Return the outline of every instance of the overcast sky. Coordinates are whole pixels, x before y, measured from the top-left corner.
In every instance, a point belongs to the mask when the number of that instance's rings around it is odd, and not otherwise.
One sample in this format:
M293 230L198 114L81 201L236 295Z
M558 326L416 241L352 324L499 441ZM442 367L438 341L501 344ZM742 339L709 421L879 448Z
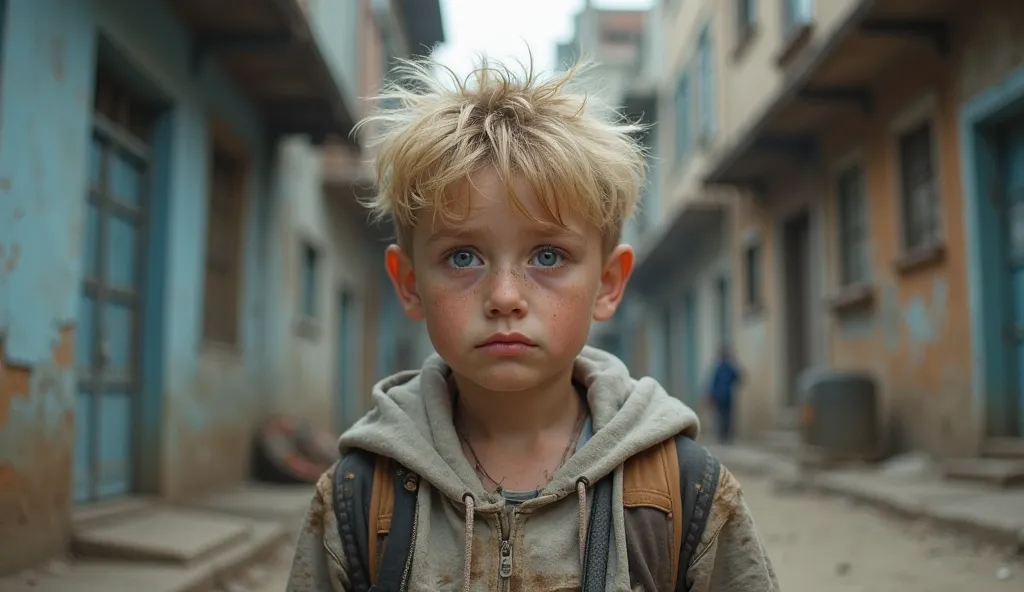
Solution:
M459 73L466 73L471 70L474 56L482 51L490 57L504 59L517 58L526 63L528 56L527 43L534 57L535 66L544 71L550 71L555 65L556 44L571 39L573 16L584 6L584 0L440 0L444 22L446 42L435 50L433 57ZM649 8L654 0L594 0L593 4L599 8Z

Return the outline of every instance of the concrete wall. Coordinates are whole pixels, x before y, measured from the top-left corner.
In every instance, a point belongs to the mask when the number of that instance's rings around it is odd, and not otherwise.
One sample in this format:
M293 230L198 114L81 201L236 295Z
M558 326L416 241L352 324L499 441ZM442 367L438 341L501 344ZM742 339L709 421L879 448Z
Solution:
M829 315L832 357L835 367L869 370L879 379L895 447L923 448L939 454L964 453L973 448L974 426L961 420L970 416L970 341L964 338L969 331L962 208L960 186L954 72L930 52L911 58L914 68L901 68L878 82L878 107L873 118L852 117L826 135L830 163L861 150L866 176L871 243L870 256L871 284L877 295L876 305L866 313ZM895 263L901 254L902 228L893 124L899 119L922 109L929 111L935 126L940 183L941 215L946 251L945 259L920 270L900 272ZM835 180L828 190L830 248L829 260L836 269L840 262L835 239ZM836 291L838 278L831 278L830 285Z
M761 115L782 90L789 71L786 62L779 59L791 43L791 39L784 34L782 16L781 2L756 2L756 28L749 38L744 39L739 36L736 25L735 2L721 2L722 23L718 30L722 37L725 51L719 63L724 64L724 92L721 96L721 108L724 112L722 129L723 144L731 144L739 140L747 130ZM812 2L813 25L803 42L804 52L812 53L824 45L847 16L868 0L817 0Z
M366 349L362 343L364 310L374 291L366 290L373 266L382 266L383 254L369 245L365 237L365 217L355 216L358 208L332 204L323 192L320 151L301 138L292 138L282 143L278 154L283 195L287 195L275 220L272 232L283 262L280 284L274 287L277 305L272 313L282 343L276 355L282 367L282 386L275 404L281 410L308 418L318 427L336 432L357 418L352 416L356 409L339 410L338 381L344 380L353 397L365 386L362 360L357 357L349 368L338 368L339 339L349 339L349 351L360 356ZM306 242L315 246L320 253L316 299L316 317L304 318L301 306L301 290L303 275L303 249ZM349 335L339 336L340 293L344 288L354 297ZM344 375L358 373L355 380Z
M255 376L261 365L257 318L262 275L256 259L259 223L268 200L263 140L256 114L233 86L211 65L198 75L189 70L190 38L161 1L115 0L9 2L2 63L2 143L6 147L0 155L0 189L5 194L0 211L0 325L4 369L0 385L0 515L18 517L1 523L0 570L60 551L67 537L75 401L71 346L82 276L83 220L94 72L100 37L169 107L158 124L146 279L150 296L145 305L146 336L143 343L143 384L139 452L144 460L137 487L173 498L235 480L243 474L249 422L263 395ZM230 356L207 353L200 344L206 213L207 117L217 115L250 147L254 163L247 208L245 277L249 288L243 290L240 351Z
M839 312L818 304L814 313L824 365L870 372L879 381L887 444L890 449L922 449L939 456L973 454L984 434L982 417L986 392L978 392L976 347L980 310L972 311L971 291L984 292L985 286L973 287L967 257L972 251L965 212L962 171L973 165L961 162L960 107L979 93L997 86L1024 65L1024 8L987 1L973 7L954 27L952 54L943 60L925 43L907 50L892 67L875 78L876 108L870 116L849 112L823 126L824 165L794 176L794 183L806 183L810 188L806 200L818 213L819 227L815 283L823 289L822 296L833 297L840 293L835 184L840 167L857 161L865 165L870 239L870 284L875 301L867 310ZM771 427L786 387L784 336L786 328L782 300L778 218L790 207L780 201L777 187L758 204L745 200L739 210L736 245L738 266L744 237L758 232L764 241L766 305L762 314L751 316L741 325L740 352L753 376L742 397L741 425L750 433ZM901 271L896 262L902 253L894 127L899 121L916 114L930 116L935 123L944 257L912 271ZM972 230L975 236L985 231L980 227Z
M780 181L758 199L744 197L737 200L730 253L735 271L734 290L736 353L747 374L737 403L738 428L745 435L752 435L774 427L782 418L780 413L790 399L795 386L788 370L787 337L794 323L787 319L783 237L783 225L793 216L802 212L809 213L811 250L808 311L811 366L825 366L829 364L823 300L825 266L833 264L824 260L821 247L824 243L823 207L819 198L823 190L821 174L814 170L807 170L800 174ZM761 306L749 307L746 303L747 280L746 249L753 245L760 245L761 277Z

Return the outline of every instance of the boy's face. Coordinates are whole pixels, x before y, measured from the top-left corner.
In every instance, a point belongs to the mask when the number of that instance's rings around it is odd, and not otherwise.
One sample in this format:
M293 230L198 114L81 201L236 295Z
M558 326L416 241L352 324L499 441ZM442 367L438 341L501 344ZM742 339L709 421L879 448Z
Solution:
M612 317L622 297L633 263L633 250L622 244L609 253L604 250L600 231L579 215L563 214L563 225L536 222L516 212L508 201L504 187L494 170L486 169L473 176L469 189L472 210L458 225L432 224L430 214L422 215L410 238L411 254L394 245L388 248L387 267L407 314L415 320L425 319L434 348L460 378L470 380L486 390L511 392L529 389L566 375L588 338L591 320L603 321ZM526 183L516 184L516 196L535 217L544 221L544 211Z

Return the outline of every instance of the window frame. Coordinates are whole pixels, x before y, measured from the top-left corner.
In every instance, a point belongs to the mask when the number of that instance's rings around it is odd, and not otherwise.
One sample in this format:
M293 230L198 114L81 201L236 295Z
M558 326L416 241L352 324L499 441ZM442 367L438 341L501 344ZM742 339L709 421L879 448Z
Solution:
M839 274L837 278L838 286L842 289L870 283L872 273L869 248L871 243L869 200L867 185L867 170L862 160L858 158L840 165L834 179L835 197L834 201L836 242ZM852 196L845 191L847 181L854 175L858 176L859 193ZM856 273L854 269L852 256L858 258ZM850 199L855 200L851 208Z
M941 175L942 166L940 144L941 138L938 113L938 95L930 91L909 105L890 125L890 135L893 173L896 214L899 221L899 248L901 256L911 255L939 247L945 242L945 232L942 208L944 202ZM911 134L919 132L927 127L930 139L928 153L932 188L929 202L931 227L926 235L919 237L912 236L908 231L914 222L911 218L917 213L911 210L913 197L907 193L906 171L904 164L903 141Z

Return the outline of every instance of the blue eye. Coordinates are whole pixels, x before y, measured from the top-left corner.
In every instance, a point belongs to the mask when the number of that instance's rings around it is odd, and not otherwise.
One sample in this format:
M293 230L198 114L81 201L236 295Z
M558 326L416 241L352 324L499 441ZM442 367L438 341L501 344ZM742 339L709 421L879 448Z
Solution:
M545 248L536 252L533 257L533 261L536 266L546 268L557 267L564 263L564 256L558 250L551 248Z
M458 250L451 253L448 257L448 261L451 266L457 268L467 268L473 266L478 261L478 257L473 252L466 250Z

